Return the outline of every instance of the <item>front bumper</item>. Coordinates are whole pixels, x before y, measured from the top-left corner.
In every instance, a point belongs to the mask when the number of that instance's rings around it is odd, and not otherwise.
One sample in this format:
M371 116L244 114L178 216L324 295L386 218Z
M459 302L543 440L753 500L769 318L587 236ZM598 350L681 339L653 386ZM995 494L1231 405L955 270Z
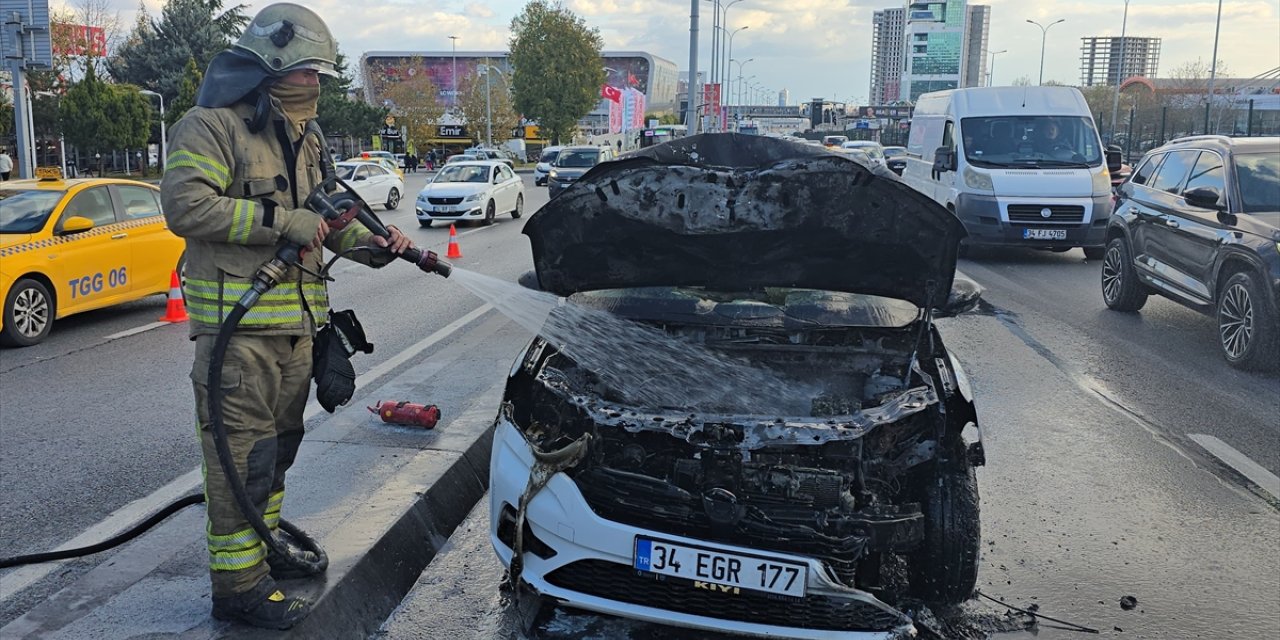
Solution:
M474 202L465 202L454 205L434 205L420 200L415 202L415 214L419 221L448 220L465 220L482 218L484 214L483 200Z
M771 555L810 566L806 597L783 601L745 592L735 595L707 590L673 580L656 580L631 568L634 540L641 535L744 553L760 553L751 549L681 537L602 519L591 510L573 480L563 473L556 473L528 503L521 580L539 593L564 605L661 624L766 637L856 640L893 640L916 637L915 628L905 615L867 593L837 583L819 560L802 556L767 552ZM490 508L490 538L498 557L509 569L514 552L499 533L504 511L518 506L534 469L534 455L524 437L503 415L498 419L491 459Z
M1112 207L1110 195L1087 198L1060 199L1056 198L1031 199L1025 198L1014 199L995 196L961 193L955 203L956 215L964 225L968 235L963 242L968 245L1037 247L1042 248L1100 247L1105 245L1106 230ZM1054 206L1062 205L1083 207L1083 222L1057 223L1052 220L1025 222L1010 221L1007 207L1012 204L1027 204L1033 202L1038 206L1042 203ZM1065 229L1065 238L1058 240L1026 239L1023 234L1025 229Z

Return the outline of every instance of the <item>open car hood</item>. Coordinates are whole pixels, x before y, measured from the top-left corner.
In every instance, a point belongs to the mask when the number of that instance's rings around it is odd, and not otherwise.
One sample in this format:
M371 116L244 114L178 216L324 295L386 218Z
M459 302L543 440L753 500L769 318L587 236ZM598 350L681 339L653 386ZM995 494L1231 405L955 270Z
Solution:
M868 167L848 155L774 138L727 133L691 136L645 149L596 166L530 218L523 231L530 237L540 288L564 296L581 291L651 286L695 286L724 291L742 291L770 287L789 287L871 294L910 301L920 307L943 305L950 292L963 226L950 212L902 183L884 167Z

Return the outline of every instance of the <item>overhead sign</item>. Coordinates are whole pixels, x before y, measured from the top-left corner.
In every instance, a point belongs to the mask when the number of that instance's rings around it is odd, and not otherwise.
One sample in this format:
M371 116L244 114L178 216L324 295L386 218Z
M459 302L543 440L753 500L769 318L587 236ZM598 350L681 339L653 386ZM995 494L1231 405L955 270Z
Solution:
M906 106L864 106L858 108L857 116L863 118L911 119L913 113L914 107Z
M733 107L734 113L739 117L751 117L766 118L770 117L783 118L799 118L803 117L800 106L773 106L763 105L749 106L739 106Z
M437 130L437 138L447 138L470 139L465 125L438 125Z
M46 68L52 66L52 51L48 0L0 0L0 50L6 63L16 61L24 68Z

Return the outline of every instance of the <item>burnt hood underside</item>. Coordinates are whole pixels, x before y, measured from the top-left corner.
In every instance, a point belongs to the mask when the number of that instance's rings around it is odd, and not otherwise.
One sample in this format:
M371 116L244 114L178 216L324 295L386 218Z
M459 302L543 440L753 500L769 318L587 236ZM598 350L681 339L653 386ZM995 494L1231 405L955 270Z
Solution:
M771 287L791 287L871 294L907 300L923 308L930 299L935 307L948 299L963 227L951 213L884 172L875 172L847 156L779 139L735 134L704 134L661 144L597 166L533 216L523 230L530 238L540 286L563 297L580 291L651 286L699 286L721 291L740 291Z

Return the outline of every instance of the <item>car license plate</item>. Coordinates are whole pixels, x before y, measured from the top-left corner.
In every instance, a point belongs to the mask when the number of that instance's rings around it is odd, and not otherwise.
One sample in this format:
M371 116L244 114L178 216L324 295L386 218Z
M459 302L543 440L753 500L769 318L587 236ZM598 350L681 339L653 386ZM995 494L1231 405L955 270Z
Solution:
M444 213L448 212L448 207L444 206L438 206L434 207L434 212L437 213Z
M805 595L808 565L770 557L729 552L637 536L635 540L633 566L636 570L691 580L697 587L729 594L737 594L741 589L799 598Z
M1066 240L1066 229L1024 229L1023 238L1033 240Z

